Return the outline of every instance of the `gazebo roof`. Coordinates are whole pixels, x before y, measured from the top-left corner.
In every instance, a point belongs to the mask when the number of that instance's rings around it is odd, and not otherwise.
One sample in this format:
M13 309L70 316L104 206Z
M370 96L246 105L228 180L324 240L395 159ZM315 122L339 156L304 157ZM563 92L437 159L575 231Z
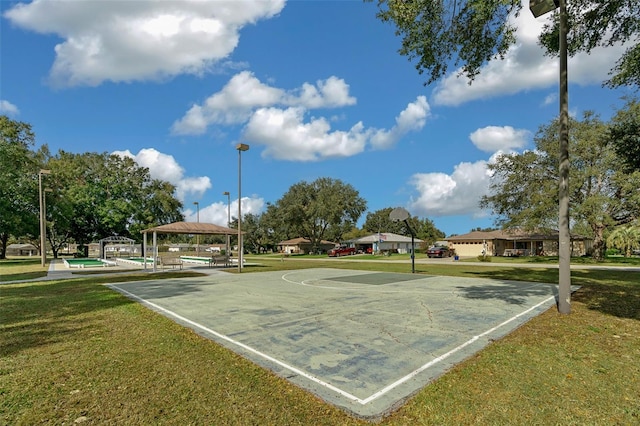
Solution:
M141 231L143 234L156 232L162 234L200 234L209 235L213 234L232 235L237 235L238 230L209 223L187 222L175 222L168 224L162 225Z

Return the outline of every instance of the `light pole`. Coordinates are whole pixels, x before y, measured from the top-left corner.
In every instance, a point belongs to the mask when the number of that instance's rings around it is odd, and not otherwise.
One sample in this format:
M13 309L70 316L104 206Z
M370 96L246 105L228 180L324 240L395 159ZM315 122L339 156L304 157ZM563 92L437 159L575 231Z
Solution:
M242 270L243 256L243 241L241 229L242 216L241 199L241 152L249 150L249 145L240 143L235 146L239 153L238 160L238 270L239 274Z
M45 268L46 262L46 254L45 243L46 245L45 211L43 194L42 185L42 176L51 174L51 170L41 169L39 173L39 191L40 223L40 236L41 266Z
M570 263L571 249L569 203L569 143L568 124L569 120L568 107L568 72L567 39L568 26L566 0L530 0L530 9L535 18L559 8L559 111L559 146L560 150L559 157L559 245L558 249L559 259L559 266L558 311L563 314L569 314L571 310L571 286Z
M230 226L230 192L226 191L222 194L227 196L227 207L228 217L227 228L231 227ZM230 255L230 236L227 232L226 239L226 255L228 259Z
M199 255L199 234L196 234L196 254ZM199 202L195 202L192 203L196 206L197 214L197 223L199 223Z

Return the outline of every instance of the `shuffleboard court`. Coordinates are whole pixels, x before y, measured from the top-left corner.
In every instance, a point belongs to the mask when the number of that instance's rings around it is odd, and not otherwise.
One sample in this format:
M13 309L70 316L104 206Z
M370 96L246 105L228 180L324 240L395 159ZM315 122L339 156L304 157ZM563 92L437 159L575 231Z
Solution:
M410 396L458 363L483 348L491 341L502 337L556 303L556 286L550 284L322 268L290 271L235 274L220 272L204 277L113 284L109 286L178 322L246 357L327 401L360 417L376 419L398 407Z
M91 258L79 258L69 259L63 258L63 262L66 268L85 268L104 267L111 266L115 265L115 262L111 262L99 259Z

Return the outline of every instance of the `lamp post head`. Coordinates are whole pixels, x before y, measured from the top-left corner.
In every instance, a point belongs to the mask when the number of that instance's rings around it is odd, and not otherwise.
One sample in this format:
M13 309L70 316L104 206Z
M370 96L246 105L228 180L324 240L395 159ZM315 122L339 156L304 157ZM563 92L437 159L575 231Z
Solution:
M530 10L535 18L536 18L554 10L559 7L559 0L529 0L529 6Z
M249 145L241 143L240 143L236 145L236 149L239 151L245 151L249 150Z
M222 195L228 196L231 194L227 191L226 191L222 193L224 194Z

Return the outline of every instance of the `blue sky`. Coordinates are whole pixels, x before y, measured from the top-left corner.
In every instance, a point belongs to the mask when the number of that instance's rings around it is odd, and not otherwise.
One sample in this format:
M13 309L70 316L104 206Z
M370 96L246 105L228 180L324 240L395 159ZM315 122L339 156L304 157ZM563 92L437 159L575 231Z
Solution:
M376 19L377 4L358 1L175 1L45 0L22 2L1 1L0 113L33 125L38 144L48 144L52 152L106 152L132 156L154 176L175 183L188 220L195 220L195 202L199 203L200 221L225 225L227 214L227 191L231 192L231 216L237 215L238 187L238 142L249 144L250 150L242 154L242 212L260 213L268 202L274 203L295 183L330 176L352 185L366 201L371 212L387 207L404 206L411 214L431 219L447 236L493 225L491 212L479 210L478 201L488 189L487 163L501 153L531 150L536 130L558 115L558 59L545 57L536 40L546 18L534 19L526 8L516 20L519 41L503 61L490 62L471 86L453 70L448 76L427 87L411 62L397 53L401 43L392 26ZM592 109L607 121L628 92L600 87L625 46L615 46L576 56L569 61L569 108L574 117Z

